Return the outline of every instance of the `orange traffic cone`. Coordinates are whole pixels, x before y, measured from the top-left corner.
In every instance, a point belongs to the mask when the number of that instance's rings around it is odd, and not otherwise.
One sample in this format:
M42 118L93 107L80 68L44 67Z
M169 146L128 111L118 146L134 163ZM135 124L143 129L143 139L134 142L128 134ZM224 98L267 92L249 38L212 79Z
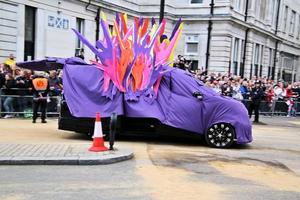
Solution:
M93 143L92 145L89 149L89 151L98 152L103 151L107 151L108 149L108 148L104 146L104 143L102 130L102 126L100 118L100 114L98 111L96 114L96 119L94 129L93 139Z

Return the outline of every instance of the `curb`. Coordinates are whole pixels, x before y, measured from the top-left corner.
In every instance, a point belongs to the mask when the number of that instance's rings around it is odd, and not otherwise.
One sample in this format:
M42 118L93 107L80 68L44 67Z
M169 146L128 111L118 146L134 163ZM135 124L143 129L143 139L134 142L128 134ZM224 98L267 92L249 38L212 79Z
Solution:
M128 150L124 151L120 150L115 150L117 151L107 151L110 153L106 154L103 154L95 153L95 155L83 155L64 157L17 157L19 156L13 157L0 157L0 165L103 165L115 163L127 160L132 159L134 156L133 152Z

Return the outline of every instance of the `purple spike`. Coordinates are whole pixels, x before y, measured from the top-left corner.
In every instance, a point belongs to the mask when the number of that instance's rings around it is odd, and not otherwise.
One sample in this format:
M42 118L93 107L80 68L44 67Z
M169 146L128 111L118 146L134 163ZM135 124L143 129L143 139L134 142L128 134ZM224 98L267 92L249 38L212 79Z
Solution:
M164 33L160 38L160 43L164 42L162 41L168 38Z
M180 17L178 21L177 21L175 26L170 37L170 42L172 40L181 23L181 19Z
M139 27L143 25L144 18L143 20L142 16L139 20L139 24L138 22Z
M155 23L156 25L156 22L154 18L153 16L151 21L152 27Z
M80 41L81 41L90 48L90 49L95 55L101 59L101 55L99 51L87 40L86 39L85 37L76 30L72 28L72 29L78 37Z
M119 26L120 24L120 17L118 13L116 11L116 21Z

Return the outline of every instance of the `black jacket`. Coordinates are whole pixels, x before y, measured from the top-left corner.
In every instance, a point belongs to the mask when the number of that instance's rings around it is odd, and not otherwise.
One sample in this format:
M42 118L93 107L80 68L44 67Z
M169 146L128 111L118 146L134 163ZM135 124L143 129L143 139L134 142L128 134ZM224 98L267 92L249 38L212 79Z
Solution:
M16 78L16 88L20 89L18 91L17 89L17 94L20 95L29 95L29 93L30 81L24 77L22 76L20 76ZM22 83L20 82L23 81Z
M11 88L16 88L16 81L14 80L7 80L5 84L5 89L3 90L5 95L16 95L16 90Z
M264 96L264 93L262 88L260 87L257 87L253 88L250 92L250 97L253 103L258 104L259 104Z
M0 73L0 90L5 84L5 77L4 73Z

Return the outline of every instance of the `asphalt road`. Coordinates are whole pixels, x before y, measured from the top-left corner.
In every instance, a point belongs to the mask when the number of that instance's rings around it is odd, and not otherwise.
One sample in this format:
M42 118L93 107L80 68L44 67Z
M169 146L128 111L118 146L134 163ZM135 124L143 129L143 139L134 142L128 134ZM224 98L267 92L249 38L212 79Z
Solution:
M117 147L133 148L136 157L132 160L115 164L100 166L0 166L0 200L55 199L89 200L94 199L134 200L147 199L152 200L217 199L300 199L300 118L293 118L275 117L261 119L265 124L253 125L254 142L249 145L237 146L231 149L213 149L198 141L182 140L152 140L140 138L126 138L116 143ZM29 120L0 119L0 143L91 143L84 136L69 132L59 131L55 120L49 120L49 124L31 124Z

